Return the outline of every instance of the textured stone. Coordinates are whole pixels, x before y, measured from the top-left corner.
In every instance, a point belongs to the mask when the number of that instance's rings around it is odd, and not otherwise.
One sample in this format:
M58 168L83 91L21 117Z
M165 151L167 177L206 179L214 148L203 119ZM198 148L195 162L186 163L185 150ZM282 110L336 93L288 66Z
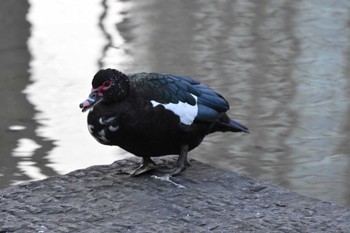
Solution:
M227 172L216 169L197 161L192 161L193 166L179 176L171 178L172 182L164 178L150 174L132 178L124 173L132 167L136 167L140 161L137 157L118 161L108 166L96 166L43 180L25 183L0 190L0 232L156 232L350 232L350 209L326 202L303 196L280 187L243 176L233 172ZM175 163L174 157L155 159L156 163L168 166Z

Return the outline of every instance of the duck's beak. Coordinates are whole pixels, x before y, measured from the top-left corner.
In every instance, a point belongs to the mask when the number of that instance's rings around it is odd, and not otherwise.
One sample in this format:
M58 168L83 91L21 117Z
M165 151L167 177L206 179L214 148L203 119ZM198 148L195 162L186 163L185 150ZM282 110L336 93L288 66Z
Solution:
M82 112L84 112L92 107L98 103L102 100L102 97L98 95L99 94L96 91L92 92L91 92L88 98L78 106L82 109Z

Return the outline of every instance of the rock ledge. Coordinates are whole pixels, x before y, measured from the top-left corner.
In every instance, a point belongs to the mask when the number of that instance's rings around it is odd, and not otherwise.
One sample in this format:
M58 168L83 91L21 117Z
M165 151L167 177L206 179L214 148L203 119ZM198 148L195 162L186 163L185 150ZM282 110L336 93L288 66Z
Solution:
M350 232L350 209L326 202L303 196L280 187L243 176L233 172L225 172L193 160L193 166L179 176L172 178L172 182L147 174L136 178L132 178L125 174L125 169L135 166L141 161L137 158L124 159L107 166L95 166L85 169L75 171L65 175L53 177L43 180L25 183L0 190L0 232L153 232ZM174 157L167 157L154 160L159 164L167 165L175 163Z

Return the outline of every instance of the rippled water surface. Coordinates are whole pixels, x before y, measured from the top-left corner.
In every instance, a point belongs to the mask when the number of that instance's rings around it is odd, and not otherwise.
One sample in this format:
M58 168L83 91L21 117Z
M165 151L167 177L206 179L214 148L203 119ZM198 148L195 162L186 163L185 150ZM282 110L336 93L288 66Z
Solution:
M350 111L350 71L348 67L350 55L350 2L313 0L295 1L280 0L260 1L190 1L150 0L146 1L84 0L67 1L59 0L39 1L8 0L0 2L0 77L1 120L0 125L0 186L4 187L18 182L43 178L98 164L106 164L131 155L119 148L100 145L88 134L85 116L77 106L89 93L92 76L99 68L114 67L126 72L151 71L189 75L211 86L224 95L231 105L230 115L250 128L251 134L214 134L206 138L202 145L190 153L190 157L226 169L273 182L306 195L350 206L350 123L349 119Z

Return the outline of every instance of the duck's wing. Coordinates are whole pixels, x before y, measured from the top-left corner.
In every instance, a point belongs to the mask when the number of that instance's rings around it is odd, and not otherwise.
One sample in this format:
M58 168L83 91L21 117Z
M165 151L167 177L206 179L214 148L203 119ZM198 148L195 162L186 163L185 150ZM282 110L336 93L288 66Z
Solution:
M133 92L151 102L153 106L162 105L166 108L172 111L181 118L179 119L192 118L192 122L195 120L200 121L211 122L215 121L222 112L226 112L229 108L228 102L219 94L207 86L187 76L183 76L167 74L151 73L138 73L129 75L132 89L133 87Z

